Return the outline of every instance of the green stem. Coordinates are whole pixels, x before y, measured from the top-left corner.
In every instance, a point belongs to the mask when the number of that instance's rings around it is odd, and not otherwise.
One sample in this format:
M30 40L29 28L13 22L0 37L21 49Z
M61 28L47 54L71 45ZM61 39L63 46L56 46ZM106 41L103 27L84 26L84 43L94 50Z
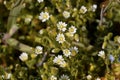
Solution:
M16 25L16 20L18 16L20 13L20 12L24 6L23 5L24 0L19 1L21 0L17 0L14 6L13 7L13 8L10 12L8 19L7 26L7 31L8 33L11 28L12 30L13 25ZM19 3L18 4L18 2L19 2Z
M109 59L105 58L105 62L106 68L106 74L105 76L108 80L108 76L110 71L109 72L108 60Z
M85 48L85 45L84 44L73 41L72 44L78 46L82 48Z

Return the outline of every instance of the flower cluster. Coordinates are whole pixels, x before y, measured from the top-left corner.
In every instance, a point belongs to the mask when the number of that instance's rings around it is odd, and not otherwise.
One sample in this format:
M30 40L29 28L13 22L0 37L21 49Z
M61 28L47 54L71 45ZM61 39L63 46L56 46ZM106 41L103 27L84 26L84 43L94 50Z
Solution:
M67 24L65 22L59 21L61 22L58 22L57 26L58 30L63 31L61 32L65 32L67 30L66 26L67 28ZM75 26L71 26L70 28L69 26L68 32L65 34L68 36L73 37L76 32L77 28ZM58 43L63 43L65 41L65 37L63 33L59 33L56 38L56 41L60 42Z
M117 61L116 60L116 55L113 53L116 52L117 54L117 48L115 47L115 50L111 50L109 51L105 48L111 48L111 45L108 46L107 44L114 44L114 41L109 41L110 37L108 39L105 35L104 41L105 45L101 48L104 49L99 51L99 49L97 48L91 49L101 43L97 44L91 41L96 37L97 39L94 40L101 40L104 38L100 38L95 35L95 33L99 33L97 31L98 29L96 25L91 25L94 23L101 22L95 18L99 18L96 16L97 10L98 5L92 3L88 0L88 4L85 0L81 1L78 0L74 3L70 2L73 0L57 0L50 0L46 3L45 0L36 0L37 3L33 5L32 3L30 5L29 9L33 10L33 6L34 7L38 8L39 13L36 16L37 10L35 14L36 15L27 14L23 20L27 26L30 25L35 30L31 30L30 34L26 37L28 39L33 39L31 35L29 35L34 32L35 40L34 38L35 43L29 45L33 45L32 47L38 44L42 45L40 46L36 46L31 53L32 54L28 54L29 50L27 53L23 51L23 52L24 53L20 54L19 59L24 62L25 62L26 65L32 69L34 69L34 65L38 65L40 60L40 62L42 66L40 72L39 70L39 74L41 74L41 78L48 80L68 80L76 78L77 80L77 77L80 78L84 77L84 79L91 80L101 80L98 75L92 75L96 66L97 62L95 58L93 57L98 58L99 62L102 58L104 62L107 58L111 63L107 63L113 65L113 62ZM84 72L79 72L75 69L78 68L78 69L82 68L86 69L87 64L88 65L90 66L90 71L86 72L83 71L85 70L79 70L82 71ZM115 45L119 47L118 45L120 44L120 37L118 36L117 35ZM107 15L103 18L106 20L110 18L105 18L112 15ZM93 33L89 34L92 30L92 26L97 29L93 29ZM110 22L107 23L103 20L106 29L106 25ZM88 62L89 60L89 63L83 62L87 60L85 59L86 57ZM99 73L100 67L99 69L95 71L95 72ZM72 76L64 75L67 73L70 75L72 74ZM44 56L44 52L46 52L49 54L45 55ZM34 31L39 31L39 35ZM62 70L60 73L58 73L59 69ZM63 71L63 74L65 70L65 74L61 75ZM103 62L102 66L106 65ZM33 1L31 0L27 2L31 2ZM47 71L51 71L48 74ZM106 10L103 10L103 14L104 12ZM89 41L89 37L91 37L90 39ZM97 51L97 55L95 55L96 53ZM57 69L53 69L53 68L53 67ZM12 75L8 75L8 77L10 76ZM65 3L64 5L62 4ZM98 49L98 50L94 50L97 49ZM90 57L89 55L90 52ZM98 56L100 57L95 57ZM30 65L28 64L31 63ZM88 67L87 70L89 69ZM78 75L81 74L83 75Z

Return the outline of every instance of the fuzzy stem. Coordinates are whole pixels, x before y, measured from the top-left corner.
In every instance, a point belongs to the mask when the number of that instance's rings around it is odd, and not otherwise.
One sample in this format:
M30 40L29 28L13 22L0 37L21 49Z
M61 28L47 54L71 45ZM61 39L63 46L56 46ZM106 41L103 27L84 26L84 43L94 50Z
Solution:
M15 39L11 38L10 37L7 41L6 39L7 44L12 47L14 47L14 48L19 50L23 52L32 53L34 53L34 48L31 47L22 43L21 43Z
M12 30L13 25L16 25L16 20L18 16L20 13L20 12L24 6L23 5L24 0L19 1L21 0L17 0L14 6L13 7L13 8L10 12L8 19L7 26L7 31L8 33L11 28Z
M86 46L84 44L80 43L74 41L73 43L72 41L72 44L83 48Z

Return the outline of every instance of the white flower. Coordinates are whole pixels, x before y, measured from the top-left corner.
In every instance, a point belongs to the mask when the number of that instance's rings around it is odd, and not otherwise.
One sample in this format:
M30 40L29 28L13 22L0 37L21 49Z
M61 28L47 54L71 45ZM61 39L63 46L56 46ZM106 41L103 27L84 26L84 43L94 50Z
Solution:
M53 62L59 65L61 66L59 67L66 67L67 63L65 62L63 57L61 56L63 55L58 55L58 56L54 58Z
M58 43L63 43L65 40L65 38L63 34L61 33L59 33L56 38L56 41L60 42Z
M39 17L40 21L41 19L43 23L44 22L48 20L49 20L50 16L48 12L41 12Z
M96 78L95 80L102 80L100 78Z
M36 54L42 54L43 52L43 47L39 46L36 46L35 51Z
M75 56L78 52L78 48L75 46L70 48L71 54L71 56Z
M64 18L69 18L70 16L70 12L66 11L64 11L63 14Z
M71 47L70 50L73 51L73 50L77 52L75 53L78 53L78 47L74 46L75 47Z
M24 52L19 56L20 60L24 61L28 60L28 54Z
M105 53L102 49L101 52L100 50L98 56L103 57L101 58L105 58Z
M97 8L97 5L95 4L93 4L92 7L91 7L93 12L95 12Z
M57 26L59 30L65 32L66 30L66 26L68 25L64 22L61 21L57 23Z
M80 11L80 12L84 14L85 13L87 12L87 8L85 6L81 6Z
M71 53L69 49L64 49L63 52L63 54L67 57L71 55Z
M60 63L64 62L64 57L63 59L62 55L58 55L58 56L54 58L53 62L57 64L62 64Z
M74 46L73 48L77 53L78 51L78 47Z
M62 66L63 68L67 66L67 63L64 61L59 64L61 68Z
M92 79L92 76L91 75L87 75L87 79L90 80Z
M52 75L50 78L50 80L57 80L57 77L56 77Z
M44 1L45 0L36 0L40 3Z
M73 34L76 33L77 28L75 26L71 26L69 29L69 32Z
M70 80L69 76L63 74L60 78L59 80Z

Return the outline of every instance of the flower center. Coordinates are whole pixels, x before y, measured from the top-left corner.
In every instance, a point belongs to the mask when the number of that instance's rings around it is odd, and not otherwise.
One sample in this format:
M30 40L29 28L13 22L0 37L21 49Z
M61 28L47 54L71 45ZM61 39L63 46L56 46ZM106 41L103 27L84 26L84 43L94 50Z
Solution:
M48 17L47 14L44 14L43 17L45 19Z
M62 37L60 37L59 40L62 41L65 39Z
M67 50L65 50L65 54L68 54L70 52Z
M60 25L60 28L63 29L65 27L62 25Z
M74 32L74 30L75 29L71 28L70 27L69 32Z

